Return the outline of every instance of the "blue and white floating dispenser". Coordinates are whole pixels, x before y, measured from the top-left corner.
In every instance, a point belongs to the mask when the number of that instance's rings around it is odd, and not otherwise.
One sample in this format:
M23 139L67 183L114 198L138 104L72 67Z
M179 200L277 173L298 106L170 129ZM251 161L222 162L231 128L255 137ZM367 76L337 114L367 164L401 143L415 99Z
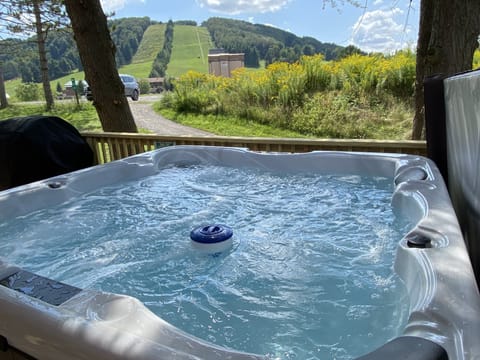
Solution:
M219 253L229 249L233 243L233 230L228 226L221 224L214 224L210 225L206 225L195 228L190 232L190 236L193 246L200 251L208 253Z

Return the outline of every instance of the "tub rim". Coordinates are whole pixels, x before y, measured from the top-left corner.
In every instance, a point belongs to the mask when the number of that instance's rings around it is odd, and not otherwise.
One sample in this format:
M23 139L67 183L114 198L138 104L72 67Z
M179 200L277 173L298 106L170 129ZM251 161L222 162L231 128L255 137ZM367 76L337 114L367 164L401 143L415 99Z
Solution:
M421 234L432 239L432 247L421 249L409 247L405 238L400 241L394 268L407 285L410 301L410 318L402 336L394 340L397 347L400 338L406 338L405 348L411 348L411 337L424 340L445 349L451 359L468 359L470 354L480 351L475 335L480 333L480 319L480 311L479 296L468 254L444 183L436 166L430 160L420 156L383 153L367 153L324 151L296 154L251 152L243 148L231 148L204 146L174 146L132 156L128 158L40 181L0 192L0 220L34 210L25 205L27 199L34 200L48 193L51 202L61 202L88 190L88 186L82 183L95 171L100 172L102 185L110 184L118 180L110 174L114 170L120 177L138 178L155 173L162 163L188 164L197 161L224 163L241 160L248 166L261 166L265 169L273 169L284 164L286 158L295 157L294 169L314 164L315 169L343 171L345 164L349 170L345 173L352 173L352 169L392 176L397 179L392 202L409 208L418 222L410 233ZM61 314L50 309L49 316L45 321L57 324L72 321L82 329L90 329L89 325L83 323L76 307L80 306L85 312L89 306L104 308L106 297L109 303L127 303L132 307L128 317L118 317L115 311L109 313L113 318L101 319L102 326L119 331L135 316L152 322L152 313L135 298L83 289L80 293L58 307L66 311ZM196 338L162 322L162 330L199 348L234 359L262 359L260 355L230 351ZM446 254L452 266L463 267L467 291L456 284L454 293L450 295L442 288L445 276L451 277L448 270L439 265ZM48 307L41 301L0 286L0 303L17 301L32 309ZM0 280L9 272L17 268L0 259ZM424 178L401 176L412 169L420 169L426 174ZM102 348L96 339L88 339L90 346ZM359 359L376 359L375 351ZM437 229L435 223L439 218L446 229ZM464 328L466 319L470 323L467 333L459 334ZM21 198L15 205L8 199L14 196ZM74 330L61 328L68 336ZM5 210L3 203L11 204L10 209ZM419 283L427 290L422 293L419 289ZM325 169L326 161L333 165L329 169ZM125 332L132 335L133 330L127 327ZM456 255L454 260L448 253L453 251ZM445 192L447 196L437 196L438 192ZM18 346L22 350L29 341ZM275 160L271 163L265 164L266 159ZM156 351L169 351L162 347ZM121 355L129 358L129 353Z

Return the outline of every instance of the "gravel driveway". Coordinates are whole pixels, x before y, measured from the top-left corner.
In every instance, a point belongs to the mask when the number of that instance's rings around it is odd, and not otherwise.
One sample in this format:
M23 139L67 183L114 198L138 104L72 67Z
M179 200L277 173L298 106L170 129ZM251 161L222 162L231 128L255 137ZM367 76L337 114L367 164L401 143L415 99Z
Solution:
M212 135L214 134L208 132L182 125L176 123L163 117L155 112L152 108L153 103L159 101L161 95L141 95L139 101L133 101L129 99L129 104L137 126L140 129L146 129L160 135L189 135L193 136Z

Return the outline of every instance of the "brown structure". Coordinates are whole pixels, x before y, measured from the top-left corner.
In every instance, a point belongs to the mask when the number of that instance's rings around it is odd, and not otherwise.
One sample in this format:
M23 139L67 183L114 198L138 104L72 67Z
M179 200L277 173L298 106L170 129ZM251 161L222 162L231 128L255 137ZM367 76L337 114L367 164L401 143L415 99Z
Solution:
M218 76L231 77L231 72L237 68L244 67L244 53L231 54L225 53L209 53L208 58L209 69L209 73Z
M155 77L153 78L148 78L147 80L150 86L150 93L159 93L165 90L165 79L162 77Z

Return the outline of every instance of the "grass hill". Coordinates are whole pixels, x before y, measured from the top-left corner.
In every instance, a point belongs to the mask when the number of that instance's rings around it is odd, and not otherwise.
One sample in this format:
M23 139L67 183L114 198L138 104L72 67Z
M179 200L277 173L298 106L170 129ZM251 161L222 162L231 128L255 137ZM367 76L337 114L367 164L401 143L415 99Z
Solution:
M144 34L141 42L137 51L132 60L132 63L143 63L147 61L152 61L156 56L163 46L166 24L155 24L148 27Z
M133 58L131 63L118 68L120 73L127 73L136 77L137 79L148 78L154 60L159 51L162 49L164 41L164 36L166 24L155 24L148 27L144 34L138 49Z
M207 28L194 26L187 25L175 25L174 30L172 54L167 69L167 73L169 76L176 77L190 70L192 70L204 73L208 72L208 50L213 47Z

